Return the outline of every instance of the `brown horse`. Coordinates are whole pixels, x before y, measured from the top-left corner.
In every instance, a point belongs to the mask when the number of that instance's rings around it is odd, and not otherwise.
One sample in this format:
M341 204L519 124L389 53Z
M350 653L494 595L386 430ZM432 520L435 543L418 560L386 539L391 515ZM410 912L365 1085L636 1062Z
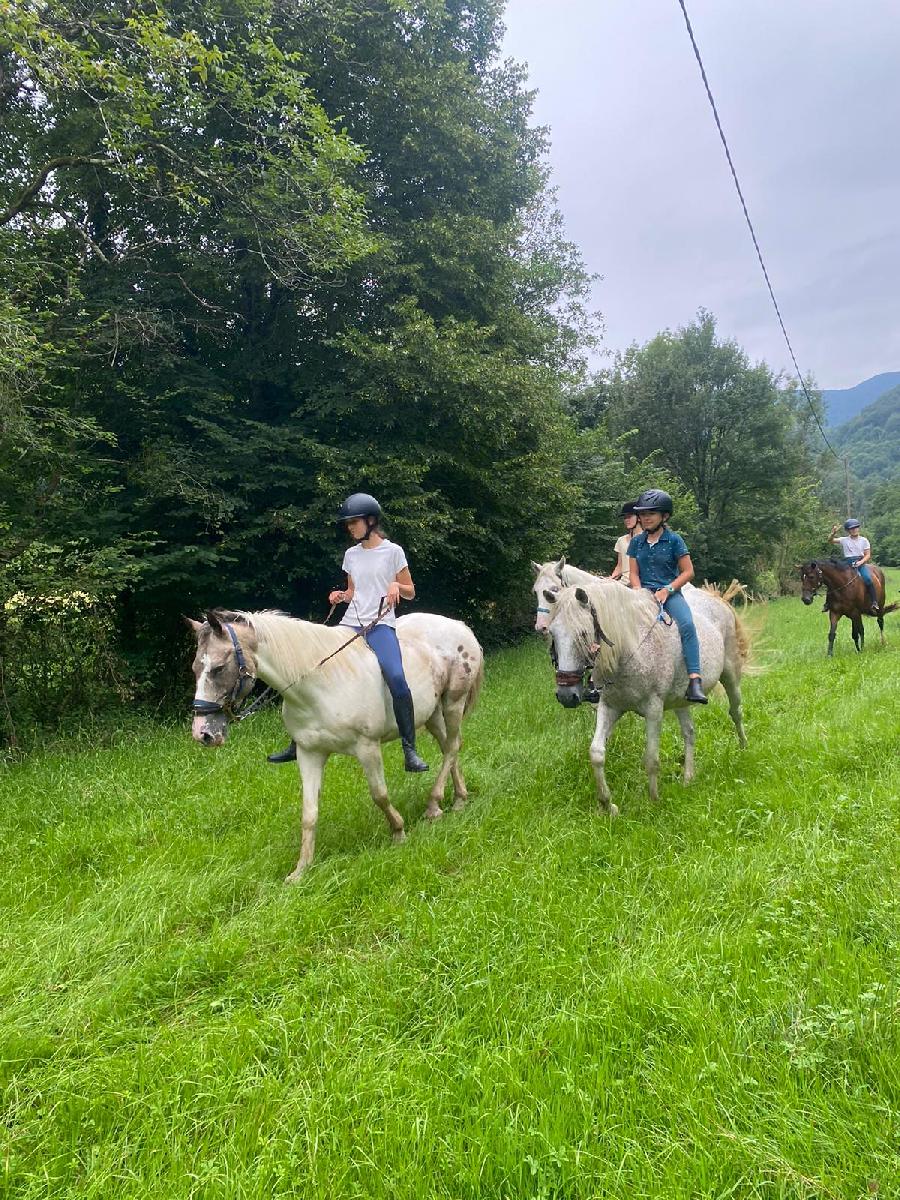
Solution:
M872 613L864 581L855 567L837 559L807 561L800 567L802 586L801 598L806 605L810 605L819 588L826 586L825 610L829 613L830 625L827 656L832 656L837 624L842 616L850 618L852 635L857 651L862 652L865 636L862 617L875 615L880 632L881 641L884 645L883 616L899 607L896 603L885 607L885 580L883 572L873 564L869 564L879 608L877 614Z

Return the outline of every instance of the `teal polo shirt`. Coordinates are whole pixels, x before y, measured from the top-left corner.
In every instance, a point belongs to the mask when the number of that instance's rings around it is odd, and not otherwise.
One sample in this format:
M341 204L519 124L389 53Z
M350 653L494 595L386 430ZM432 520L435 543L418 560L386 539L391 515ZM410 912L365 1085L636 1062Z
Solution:
M670 584L680 573L677 560L690 553L682 536L665 526L659 538L653 545L647 541L647 533L643 532L632 538L628 548L628 556L637 560L641 587L657 590Z

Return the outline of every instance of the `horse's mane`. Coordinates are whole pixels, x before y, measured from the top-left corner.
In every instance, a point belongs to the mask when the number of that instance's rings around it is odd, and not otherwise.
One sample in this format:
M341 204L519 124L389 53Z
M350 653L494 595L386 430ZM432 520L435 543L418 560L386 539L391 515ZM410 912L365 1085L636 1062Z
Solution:
M813 568L818 568L822 566L830 566L843 571L848 571L853 569L853 564L849 563L842 559L832 558L818 560L812 560L808 565Z
M657 606L649 592L644 589L637 591L626 588L614 580L597 578L593 583L566 586L557 595L554 615L560 614L569 625L585 653L591 643L597 640L589 608L581 604L577 597L578 589L584 591L594 606L602 631L614 645L609 646L601 642L596 661L602 675L614 671L622 658L635 651L641 638L657 615Z
M266 647L276 671L288 681L295 679L314 668L319 661L353 637L353 631L345 626L329 626L301 620L279 610L241 611L234 614L237 621L245 623L254 631L261 646ZM332 671L349 675L359 674L365 660L357 654L364 641L360 637L346 652L338 654L321 668L323 673Z

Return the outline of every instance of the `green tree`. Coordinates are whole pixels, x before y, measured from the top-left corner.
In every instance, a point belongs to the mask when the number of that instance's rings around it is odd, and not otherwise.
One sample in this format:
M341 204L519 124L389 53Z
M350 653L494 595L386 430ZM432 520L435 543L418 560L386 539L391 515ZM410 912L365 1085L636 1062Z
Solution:
M805 537L812 522L807 503L799 504L820 472L810 441L807 416L793 388L782 389L765 363L751 366L744 351L733 341L719 341L713 316L701 311L694 322L674 333L664 332L642 347L633 347L622 356L611 381L607 417L611 430L618 435L634 430L631 451L637 457L657 456L657 461L694 499L697 515L690 546L700 575L726 580L736 575L753 583L757 573L782 559L776 547L798 531Z

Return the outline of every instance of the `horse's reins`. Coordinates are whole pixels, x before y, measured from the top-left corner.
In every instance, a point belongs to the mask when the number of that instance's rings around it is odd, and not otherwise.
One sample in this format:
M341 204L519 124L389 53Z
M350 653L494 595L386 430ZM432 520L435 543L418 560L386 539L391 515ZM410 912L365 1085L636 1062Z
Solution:
M242 699L249 699L249 691L242 697L244 682L251 680L250 689L256 681L256 677L250 674L239 641L231 624L223 623L233 644L239 671L239 677L230 697L221 703L194 699L192 709L200 715L211 715L222 711L235 722L240 722L253 715L278 695L284 696L287 692L312 674L358 639L367 635L389 611L385 604L386 599L383 595L380 600L377 616L335 650L323 658L311 668L281 690L268 686L254 702L242 708L234 707ZM324 622L326 626L337 607L336 603L331 606Z

